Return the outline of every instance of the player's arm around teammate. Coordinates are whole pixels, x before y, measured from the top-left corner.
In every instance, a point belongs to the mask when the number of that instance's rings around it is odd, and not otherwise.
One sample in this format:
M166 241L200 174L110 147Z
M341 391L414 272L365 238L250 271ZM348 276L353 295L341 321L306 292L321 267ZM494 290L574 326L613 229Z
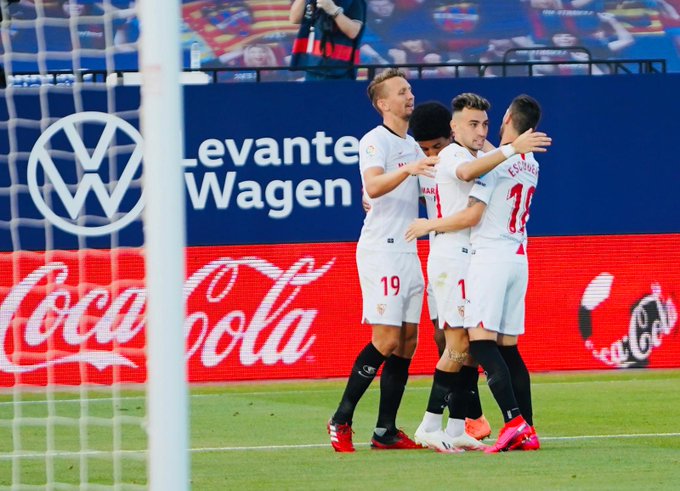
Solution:
M504 145L497 149L490 151L483 156L467 162L459 166L456 170L457 177L464 181L471 181L491 171L500 164L514 155L535 152L544 152L548 150L544 147L550 146L552 140L547 134L529 129L517 138L514 142Z
M409 226L404 237L407 241L411 241L428 234L432 232L441 233L453 232L462 230L473 227L479 223L483 215L487 204L475 198L468 198L468 203L467 208L449 216L432 219L418 219L413 221Z
M436 156L430 156L406 164L391 172L386 173L384 169L377 167L368 168L363 174L364 181L365 185L364 189L369 198L374 199L384 195L392 191L404 181L407 177L422 175L432 177L434 176L434 166L440 159Z
M509 158L515 155L546 152L553 140L546 134L529 129L521 134L511 143L506 143L499 148L459 166L456 171L457 177L464 181L469 181L490 172ZM410 241L433 232L442 233L458 231L476 225L480 220L484 212L485 204L476 199L464 210L453 215L438 218L420 219L415 220L408 228L406 234L406 240Z
M526 224L529 218L529 209L538 182L539 166L532 153L516 156L478 180L470 193L470 198L487 204L479 224L472 229L471 242L474 253L468 274L464 325L470 337L470 353L485 368L488 383L505 421L495 445L485 451L492 453L510 450L537 450L540 446L534 427L529 373L519 352L517 342L525 327L525 298L528 281L528 269ZM542 112L539 104L530 96L522 95L515 98L506 112L501 128L501 144L513 143L526 129L537 127Z
M488 117L486 111L490 106L486 100L475 94L466 93L458 96L452 101L453 115L451 126L455 139L454 143L442 152L436 178L438 206L440 219L434 221L435 224L444 221L447 233L435 235L428 268L429 278L436 278L435 291L438 303L449 307L444 313L439 312L440 322L444 322L446 341L446 351L437 364L427 410L415 434L416 441L445 452L457 447L471 450L484 448L464 430L462 416L469 401L466 395L470 385L467 380L476 366L468 354L470 345L467 332L463 328L461 291L465 286L465 273L468 261L461 256L458 260L455 252L469 243L469 228L479 223L484 213L486 205L482 200L470 198L466 209L464 204L472 187L470 180L492 171L510 155L549 145L551 140L543 133L528 131L515 140L517 148L508 142L500 149L483 156L481 149L487 147ZM432 224L433 220L421 220L410 226L406 235L406 240L412 240L417 236L434 230L441 231ZM449 406L451 416L445 430L441 430L441 406L450 388ZM432 226L416 230L418 224L427 224ZM450 307L460 305L458 312ZM464 247L465 257L469 248Z
M463 230L456 233L435 235L432 239L428 263L428 276L433 286L439 321L445 336L445 349L436 365L426 411L415 435L416 441L440 451L448 451L453 448L479 449L484 446L475 438L487 437L491 430L481 412L481 407L478 402L477 385L478 376L477 367L467 354L468 346L467 334L463 329L462 309L464 296L464 281L469 259L469 230ZM455 136L454 141L439 153L440 158L435 179L437 204L435 216L448 216L464 208L468 193L473 184L460 178L457 171L461 167L481 156L480 151L487 142L489 101L475 94L465 93L452 99L452 117L450 121L450 129ZM467 420L476 399L478 412L475 418L480 420L479 431L467 432L473 428ZM450 415L445 430L442 430L442 416L448 401Z
M428 307L434 327L434 337L440 360L444 354L447 361L455 348L450 344L447 349L447 337L451 338L451 329L446 320L451 321L447 314L450 302L451 283L455 284L454 288L459 288L458 281L463 278L458 276L457 272L466 269L467 255L463 251L469 241L468 235L460 239L458 252L453 252L456 248L449 248L447 243L440 244L440 240L434 234L430 234L430 247L427 263L427 273L428 277L426 293ZM435 101L417 105L410 120L409 128L412 135L426 155L450 155L453 140L452 135L452 113L447 107ZM483 414L477 385L478 379L477 366L446 367L449 372L461 372L460 377L467 385L464 390L468 396L465 404L458 404L454 411L449 410L449 421L453 420L455 424L462 424L464 419L464 431L479 441L490 434L491 428ZM449 192L451 184L440 190L436 179L419 175L421 198L425 203L428 218L436 218L442 211L441 193ZM428 411L432 408L434 429L440 429L447 397L452 400L449 395L440 393L434 396L432 405L428 404ZM433 385L448 385L445 379L457 376L444 374L436 370L433 379ZM441 178L443 161L439 162L437 171ZM445 302L441 309L437 302ZM451 169L447 168L443 173L450 173ZM451 249L453 257L445 251ZM452 176L447 176L446 181L450 182ZM471 157L466 151L463 156ZM485 140L484 145L491 145ZM461 350L467 351L466 345Z

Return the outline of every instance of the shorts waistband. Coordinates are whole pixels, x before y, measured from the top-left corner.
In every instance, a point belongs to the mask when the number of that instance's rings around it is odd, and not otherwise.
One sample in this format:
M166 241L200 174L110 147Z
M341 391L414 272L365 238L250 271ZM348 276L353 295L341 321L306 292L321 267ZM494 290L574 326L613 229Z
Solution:
M432 247L430 250L434 255L439 256L448 256L448 255L461 253L467 255L471 254L471 249L468 247L457 246L446 249L446 252L439 250L433 251Z

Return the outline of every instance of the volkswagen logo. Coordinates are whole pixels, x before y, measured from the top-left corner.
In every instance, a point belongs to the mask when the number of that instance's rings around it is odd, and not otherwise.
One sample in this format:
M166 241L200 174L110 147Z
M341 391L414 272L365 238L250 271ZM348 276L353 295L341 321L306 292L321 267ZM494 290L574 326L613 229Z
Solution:
M98 112L81 112L64 117L53 124L38 138L30 154L27 167L27 181L31 198L42 215L55 226L74 235L87 236L98 236L110 234L125 227L139 216L143 208L143 192L129 192L136 177L140 178L142 158L142 136L130 123L114 115ZM87 131L88 136L99 135L96 145L90 154L83 136ZM124 165L111 167L110 155ZM55 151L54 147L65 148L65 151ZM106 184L101 175L109 175ZM98 203L96 214L90 211ZM127 210L119 209L125 201ZM45 184L38 184L41 176ZM58 158L59 166L54 162Z

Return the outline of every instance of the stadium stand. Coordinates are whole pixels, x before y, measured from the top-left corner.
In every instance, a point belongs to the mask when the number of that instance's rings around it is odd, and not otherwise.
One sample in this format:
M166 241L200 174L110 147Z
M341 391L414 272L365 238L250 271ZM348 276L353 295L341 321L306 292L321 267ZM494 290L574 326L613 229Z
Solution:
M361 65L375 68L360 72L365 78L381 65L411 66L414 74L420 78L477 76L601 74L609 73L659 71L680 72L680 0L503 0L367 0L368 18L361 54ZM287 71L292 42L298 27L288 21L289 0L184 0L182 37L185 67L189 67L191 45L199 46L202 69L212 71L214 82L296 80L302 78ZM69 18L78 8L78 15L86 19L79 22L79 44L93 54L82 60L79 69L95 72L104 68L103 38L106 26L97 20L106 6L99 0L44 0L47 17ZM58 32L60 28L48 25L34 26L31 22L36 16L34 1L20 0L8 5L9 21L4 24L7 34L0 41L11 42L13 53L37 53L37 29L43 29L50 49L61 52L70 49L72 40ZM136 19L129 9L135 0L110 0L110 7L118 10L113 24L116 70L133 71L137 69L136 39L140 36ZM15 85L39 83L27 77L36 69L19 57L10 61ZM49 69L67 71L73 70L70 59L49 59ZM624 65L606 62L624 60L654 60L660 63ZM68 83L69 77L62 77L59 83Z

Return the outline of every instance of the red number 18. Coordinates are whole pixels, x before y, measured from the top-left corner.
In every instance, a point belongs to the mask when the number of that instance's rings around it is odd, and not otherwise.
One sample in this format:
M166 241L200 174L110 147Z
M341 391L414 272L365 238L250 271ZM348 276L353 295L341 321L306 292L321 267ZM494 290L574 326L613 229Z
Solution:
M510 189L507 198L509 200L513 200L513 207L510 219L508 225L508 229L510 233L523 233L529 214L529 209L533 195L535 191L535 187L531 185L528 189L523 201L522 198L523 186L520 182ZM522 210L520 210L522 203L524 200L524 206Z

